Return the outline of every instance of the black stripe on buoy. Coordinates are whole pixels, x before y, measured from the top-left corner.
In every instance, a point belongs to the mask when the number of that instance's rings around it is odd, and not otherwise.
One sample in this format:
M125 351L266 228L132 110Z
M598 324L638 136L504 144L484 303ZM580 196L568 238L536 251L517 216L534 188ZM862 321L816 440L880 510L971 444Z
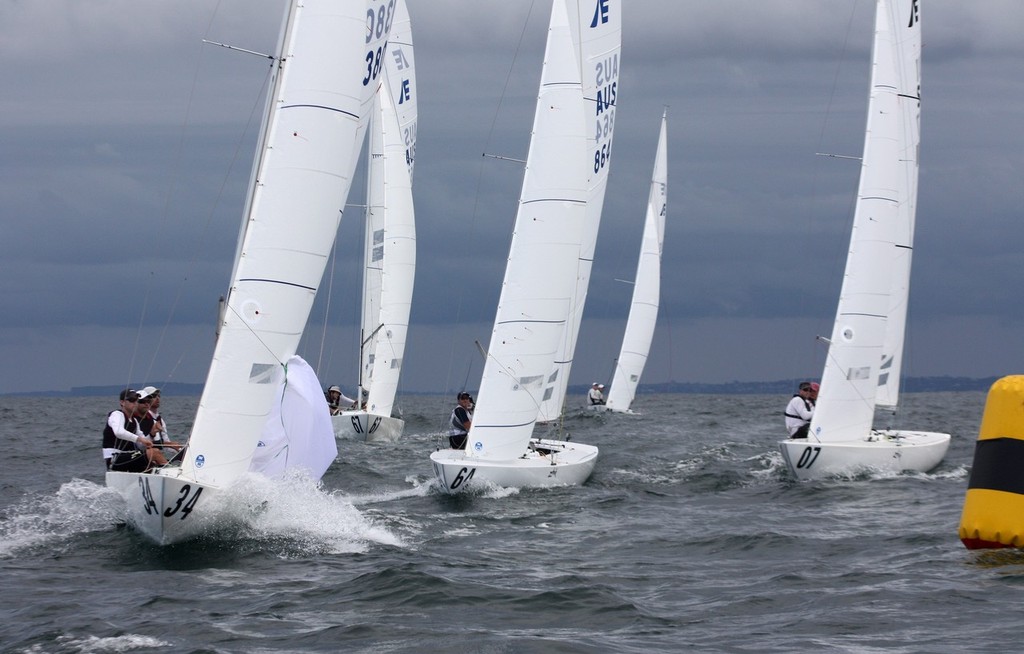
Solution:
M995 438L977 441L968 489L986 489L1024 495L1024 477L1021 473L1024 468L1024 440L1013 438Z

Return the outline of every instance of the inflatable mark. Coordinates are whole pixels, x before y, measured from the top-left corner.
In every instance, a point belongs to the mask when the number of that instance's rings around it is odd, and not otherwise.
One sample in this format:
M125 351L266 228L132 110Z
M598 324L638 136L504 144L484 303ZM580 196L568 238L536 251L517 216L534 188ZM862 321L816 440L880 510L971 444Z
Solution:
M988 394L981 424L959 529L959 537L968 549L1024 547L1024 375L1005 377L995 382Z

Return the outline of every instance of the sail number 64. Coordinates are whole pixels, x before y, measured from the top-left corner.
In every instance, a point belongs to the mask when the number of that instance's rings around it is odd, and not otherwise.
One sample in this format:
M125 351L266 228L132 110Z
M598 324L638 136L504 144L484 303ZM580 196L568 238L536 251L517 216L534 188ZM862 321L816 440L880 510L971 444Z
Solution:
M472 478L475 472L475 468L470 469L462 468L458 473L450 485L450 489L455 490Z

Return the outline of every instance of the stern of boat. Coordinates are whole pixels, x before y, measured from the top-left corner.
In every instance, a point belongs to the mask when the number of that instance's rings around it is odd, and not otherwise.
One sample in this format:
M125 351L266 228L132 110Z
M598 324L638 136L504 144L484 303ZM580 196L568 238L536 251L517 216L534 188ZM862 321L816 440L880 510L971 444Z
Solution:
M539 488L557 486L582 485L592 474L599 452L597 447L574 442L539 439L533 439L522 456L513 460L499 461L490 461L468 456L464 450L438 450L430 456L435 475L443 489L450 494L463 492L470 488L479 488L485 485L521 488Z

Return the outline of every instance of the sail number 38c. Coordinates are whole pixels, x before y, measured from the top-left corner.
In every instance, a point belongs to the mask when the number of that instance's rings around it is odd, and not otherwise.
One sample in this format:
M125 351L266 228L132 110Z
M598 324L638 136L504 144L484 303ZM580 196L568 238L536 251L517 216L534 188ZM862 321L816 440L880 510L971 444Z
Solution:
M380 4L376 9L372 7L368 9L366 19L367 23L366 44L371 46L365 57L367 65L366 75L363 80L363 86L367 86L378 77L383 63L383 58L387 51L387 44L386 39L390 32L394 18L395 10L395 0L391 0ZM374 49L372 43L383 38L385 42Z

